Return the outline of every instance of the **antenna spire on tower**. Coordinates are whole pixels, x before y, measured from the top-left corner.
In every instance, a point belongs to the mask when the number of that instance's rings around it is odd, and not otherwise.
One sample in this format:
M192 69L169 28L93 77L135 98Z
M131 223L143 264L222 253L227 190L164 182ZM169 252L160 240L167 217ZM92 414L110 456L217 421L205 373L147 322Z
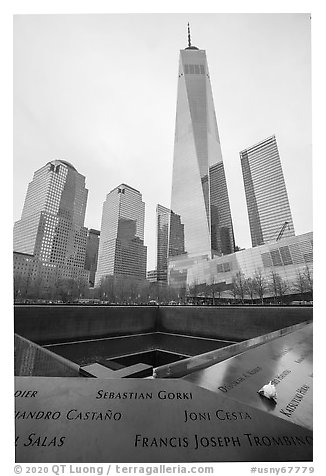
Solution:
M190 30L190 26L188 21L188 47L191 47L191 41Z

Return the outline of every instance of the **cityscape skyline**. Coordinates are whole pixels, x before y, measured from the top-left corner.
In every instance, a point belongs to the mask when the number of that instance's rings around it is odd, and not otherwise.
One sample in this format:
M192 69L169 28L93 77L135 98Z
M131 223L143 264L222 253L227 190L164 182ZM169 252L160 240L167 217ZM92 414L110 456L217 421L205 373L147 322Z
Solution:
M40 30L46 41L53 40L55 35L54 26L61 22L63 27L63 37L67 40L65 34L69 25L74 27L74 31L80 41L82 31L89 33L88 39L94 40L94 26L98 23L102 27L113 15L88 15L81 17L73 15L68 19L64 14L52 20L41 15L37 20L33 15L28 20L21 17L15 17L15 33L19 23L20 34L15 36L15 52L20 54L15 55L15 123L15 145L14 149L15 157L14 167L15 207L15 214L20 215L23 199L20 199L26 190L26 174L29 175L42 164L55 157L72 162L82 174L86 176L87 186L90 191L85 225L89 228L101 229L98 216L106 193L120 182L126 182L140 190L146 205L146 213L145 244L149 248L148 261L148 269L153 269L155 265L155 210L158 203L170 208L170 196L172 172L173 124L171 128L171 116L174 123L176 91L176 71L172 71L169 58L169 68L160 69L162 76L159 83L159 90L160 94L154 97L152 89L144 98L157 102L155 109L161 121L152 121L157 126L154 133L155 145L153 141L148 147L149 140L154 129L150 128L149 134L146 128L142 129L143 125L149 126L149 117L141 116L139 123L135 123L134 127L138 132L138 136L142 137L129 158L125 159L126 152L120 145L121 157L113 154L113 160L104 160L110 147L110 138L116 147L116 134L118 133L118 138L123 140L122 131L118 132L116 128L111 136L107 138L103 129L104 123L97 132L98 143L90 141L94 138L94 130L90 130L88 148L89 160L85 160L85 152L81 150L85 143L81 135L73 146L73 138L69 138L69 145L66 153L63 152L64 142L58 147L60 138L66 139L70 131L76 133L76 129L68 129L63 136L58 136L58 143L53 142L46 127L50 125L60 111L60 106L56 109L50 104L46 104L38 116L37 111L30 108L30 100L39 98L38 94L31 84L31 80L35 78L35 68L41 58L46 60L41 69L41 77L48 79L47 75L51 73L51 67L49 72L44 68L49 66L46 58L42 57L43 46L27 52L21 41L25 38L30 47L36 39L36 32ZM241 166L238 153L245 148L274 133L278 138L281 159L288 191L290 204L297 234L312 230L311 197L311 181L306 178L311 176L311 169L310 104L310 46L309 42L310 26L309 15L299 14L267 15L213 15L216 24L220 24L222 17L227 19L227 23L232 26L231 30L234 34L236 24L241 26L241 18L243 27L249 30L250 22L257 22L259 16L261 29L268 19L270 27L264 34L265 46L269 44L271 53L279 52L279 64L285 66L286 55L291 51L296 53L295 58L287 58L301 65L293 69L292 74L298 76L298 67L304 80L300 87L296 84L295 93L290 97L285 105L290 111L284 115L280 108L281 97L274 107L278 115L270 120L274 113L269 110L265 122L258 127L254 112L259 110L259 105L267 109L266 100L270 109L273 105L277 88L273 91L270 78L266 77L265 97L263 97L263 88L256 90L253 107L251 116L247 117L247 122L252 124L251 128L247 129L245 139L245 133L239 129L239 109L237 109L237 117L232 118L232 113L225 114L225 104L223 96L230 100L229 92L234 80L232 76L230 87L224 83L234 66L227 70L226 66L228 58L222 55L222 67L218 69L221 58L216 59L217 47L209 46L215 44L212 40L215 33L212 29L212 20L209 20L207 15L194 15L155 15L155 18L160 18L159 27L163 27L167 17L176 19L173 25L173 32L177 25L183 25L177 35L183 41L175 40L174 32L168 42L169 48L165 44L164 59L170 56L175 63L179 49L186 48L186 17L190 20L194 42L197 46L206 50L212 79L212 86L215 105L217 110L221 138L222 150L226 172L236 244L242 247L250 247L250 236L244 191L241 174ZM163 45L156 30L156 37L155 49L152 45L148 46L146 41L154 38L154 31L150 28L138 36L138 41L145 47L144 51L150 52L150 57L154 62L156 70L159 65L157 55L152 55L158 50L163 54ZM143 51L143 56L135 57L143 61L137 65L136 58L132 59L134 85L140 85L139 81L144 78L142 71L146 72L153 71L146 62L147 57ZM120 109L117 123L125 125L123 114L134 113L137 105L132 95L134 91L131 87L124 91L129 99L129 110L126 102L121 103L125 106ZM72 78L65 75L65 82L60 80L58 73L59 67L54 78L59 81L61 89L56 90L54 96L58 98L59 91L67 99L72 90L65 86L72 86ZM136 17L132 15L122 18L118 15L118 23L121 28L121 22L127 22L130 28L126 35L126 39L142 19L142 15ZM162 116L160 108L170 92L171 84L174 85L174 93L168 98L169 112L169 121L162 121ZM33 57L34 61L28 71L26 83L16 76L20 69L24 66L24 62L29 60ZM59 45L52 44L49 56L55 60L57 67L61 60L57 55L63 45L60 40ZM93 59L93 66L98 65L97 61L105 59L101 55L103 49L95 54L86 50L86 56ZM69 53L76 52L77 45L69 37L68 46L68 52L65 56L65 62L69 57ZM273 23L278 29L278 38L275 44L269 43ZM300 89L302 99L297 107L302 109L301 114L294 108L294 98ZM275 64L275 57L270 55L268 59L273 68L269 71L279 72L279 65ZM97 104L96 92L92 89L86 92L86 103L93 95L94 103ZM234 95L239 103L239 108L245 107L245 102L238 90ZM288 38L282 51L271 48L281 44L281 36ZM234 128L226 134L227 122L236 118ZM41 85L41 95L49 92L54 83L50 81L47 88ZM232 151L230 137L239 145L235 155ZM37 133L42 133L40 143L32 145L30 139L37 138ZM20 128L26 125L26 119L30 119L26 132L21 135L19 133ZM303 179L305 179L305 197L295 189L303 186ZM293 138L297 128L304 131L295 142ZM159 151L163 142L168 147L164 149L165 161ZM141 150L139 145L143 143L146 157L140 159ZM262 74L266 64L263 57L259 59L263 64L258 71ZM97 181L95 185L92 169L98 168ZM127 45L127 38L118 49L121 54ZM40 123L46 112L49 123L43 123L40 130ZM88 78L90 85L94 86L94 77L88 72ZM291 25L291 31L296 34L291 36L284 30ZM248 50L248 67L254 55ZM148 175L141 177L145 163L147 167ZM29 29L33 23L36 30L31 37ZM293 159L300 160L300 167L295 168ZM289 81L281 92L284 94L292 81ZM306 125L306 129L299 128L300 119ZM68 102L68 116L74 112L70 109L72 104ZM122 175L121 165L117 161L122 163L127 176ZM43 156L52 147L53 152L50 156ZM95 155L94 162L90 152L94 146ZM140 171L140 175L134 175L138 164ZM166 92L163 88L162 81L167 81ZM207 31L202 27L204 18L207 25ZM33 150L37 152L30 161L30 156ZM74 66L83 69L83 65L78 65L76 60ZM152 78L148 81L155 81L159 77L154 73L155 79ZM107 146L100 150L104 139ZM254 75L249 79L256 85ZM123 60L131 60L130 56L124 56ZM33 93L31 97L26 93L26 89ZM100 32L95 39L98 40L102 31L100 27ZM230 109L235 112L233 101ZM102 153L103 163L98 159ZM121 180L115 179L119 172ZM23 61L23 52L28 54ZM108 73L109 68L104 68L104 72ZM25 90L23 102L21 94ZM91 124L85 120L84 126ZM105 180L105 175L110 175L109 179ZM105 194L100 197L105 186ZM287 75L283 73L283 82ZM28 137L28 132L32 132L31 137ZM25 152L26 161L22 160ZM288 129L283 128L286 122ZM145 93L145 85L141 91ZM95 124L99 125L96 117ZM119 93L119 100L123 96ZM239 175L241 184L239 189ZM91 105L87 103L86 109ZM159 137L164 136L164 141ZM48 32L46 25L50 27ZM262 99L262 105L258 102ZM119 104L113 104L116 108ZM38 162L38 166L32 166ZM118 71L118 76L122 75ZM292 106L293 111L288 106ZM170 153L165 152L170 149ZM112 71L116 72L115 67ZM290 70L286 69L287 74ZM291 117L293 120L290 125ZM303 88L303 97L301 88ZM257 34L261 33L260 29ZM225 32L225 28L221 29Z

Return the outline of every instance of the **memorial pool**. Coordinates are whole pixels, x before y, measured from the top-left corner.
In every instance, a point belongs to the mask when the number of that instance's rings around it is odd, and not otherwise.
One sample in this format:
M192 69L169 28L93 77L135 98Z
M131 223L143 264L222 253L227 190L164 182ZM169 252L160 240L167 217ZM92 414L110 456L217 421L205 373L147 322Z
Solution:
M258 309L214 309L166 310L160 314L158 309L82 309L60 306L56 309L21 309L15 313L16 379L15 419L16 427L16 462L89 462L133 462L154 463L161 462L312 461L312 327L310 310ZM259 396L258 389L269 381L275 382L278 396L276 405ZM153 368L153 378L145 378ZM19 398L28 394L31 398Z

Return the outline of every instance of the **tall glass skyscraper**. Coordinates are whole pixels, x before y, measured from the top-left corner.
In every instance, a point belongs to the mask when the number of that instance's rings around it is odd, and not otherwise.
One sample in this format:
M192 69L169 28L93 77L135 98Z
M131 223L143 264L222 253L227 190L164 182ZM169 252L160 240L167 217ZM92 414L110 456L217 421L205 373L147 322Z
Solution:
M184 228L184 251L189 257L202 255L206 255L210 258L214 255L228 254L234 252L234 236L226 180L209 74L205 51L191 45L190 34L188 30L188 47L180 51L175 137L172 187L171 210L180 217L180 221ZM171 222L170 231L170 241L174 233L174 228Z
M86 252L85 265L85 269L89 271L89 284L94 287L95 279L95 275L97 268L98 252L99 244L100 230L90 229L89 228L87 238Z
M168 250L169 234L170 220L171 210L159 204L158 204L156 209L157 229L157 254L156 258L157 262L157 281L167 281Z
M103 206L97 269L95 280L95 285L99 285L103 277L108 276L119 276L132 277L140 279L146 279L147 248L144 244L144 229L145 207L141 193L135 189L125 184L121 184L110 192L107 196Z
M14 252L26 253L34 256L37 267L36 274L44 277L46 282L53 278L69 278L88 277L88 272L84 269L86 249L87 230L84 226L84 221L87 201L88 191L85 187L85 177L78 172L71 163L61 160L52 160L35 172L33 178L28 187L21 218L14 226Z
M184 227L180 220L180 216L176 214L169 209L159 204L158 204L156 209L157 219L157 281L167 282L168 258L170 256L178 256L184 254ZM171 227L171 233L169 232Z
M255 145L240 152L240 156L245 190L249 221L252 244L253 247L274 241L281 237L285 238L290 237L295 235L292 217L285 183L275 135L274 135Z

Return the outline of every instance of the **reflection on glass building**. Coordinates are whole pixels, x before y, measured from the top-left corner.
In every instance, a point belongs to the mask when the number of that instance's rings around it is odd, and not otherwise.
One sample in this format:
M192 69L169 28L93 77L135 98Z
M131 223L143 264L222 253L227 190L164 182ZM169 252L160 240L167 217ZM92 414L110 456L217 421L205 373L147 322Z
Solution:
M97 270L95 280L95 285L98 285L103 277L109 275L118 276L133 277L139 279L146 279L146 271L147 249L144 245L144 228L145 206L140 192L133 188L125 184L121 184L110 192L107 196L103 206Z
M293 285L298 279L299 273L305 273L308 267L310 273L313 273L313 232L305 234L286 238L249 249L211 259L195 259L186 257L177 261L173 261L169 267L169 279L172 285L178 286L182 285L189 288L195 284L223 284L225 289L231 289L232 280L239 272L246 278L253 278L258 275L270 284L275 274L285 281L287 285L287 294L293 292Z
M246 197L252 244L253 247L276 240L276 238L294 236L295 234L289 202L276 140L274 135L251 147L240 152L241 163Z
M89 271L89 282L90 286L94 286L95 280L95 275L97 268L99 242L100 230L90 229L89 228L87 236L86 254L85 263L85 269Z
M186 253L188 257L223 255L234 252L234 239L232 221L220 142L206 57L206 52L191 45L189 33L189 42L188 47L180 51L174 152L171 207L176 216L180 217L180 222L174 224L178 227L181 222L184 228L184 247L180 247L176 253L174 246L170 246L169 262L178 256ZM174 236L174 225L171 220L169 240L172 241Z
M41 280L45 286L50 285L51 281L58 278L83 278L88 279L88 271L84 270L85 261L87 232L84 223L88 191L85 187L85 177L77 172L74 166L64 160L52 160L35 172L33 178L28 187L21 218L14 226L14 252L33 256L29 261L33 267L32 276Z
M184 245L184 227L179 216L169 209L163 206L158 204L156 209L157 221L157 281L166 282L167 280L168 260L168 256L178 256L184 254L185 250Z

